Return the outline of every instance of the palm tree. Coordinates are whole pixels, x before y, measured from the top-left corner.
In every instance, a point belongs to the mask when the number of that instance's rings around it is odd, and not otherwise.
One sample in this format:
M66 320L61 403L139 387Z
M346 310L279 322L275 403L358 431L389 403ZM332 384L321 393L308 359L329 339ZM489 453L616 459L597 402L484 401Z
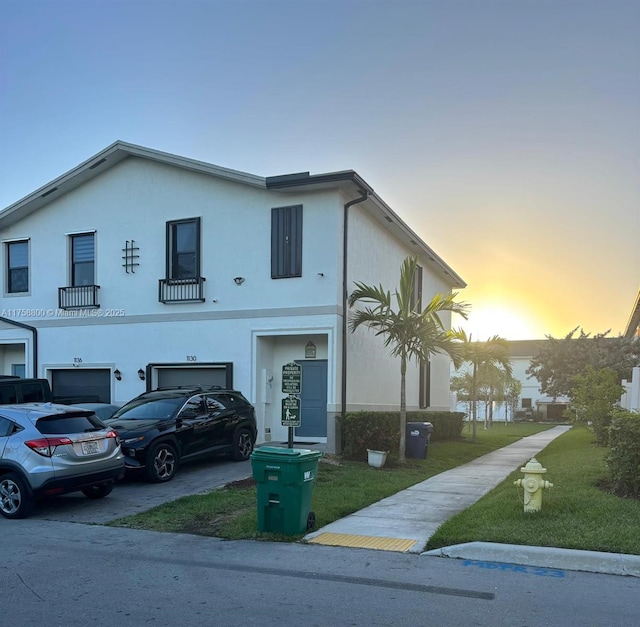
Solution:
M493 425L493 407L495 402L501 403L504 402L505 388L507 382L511 377L500 367L491 363L485 365L481 368L483 381L486 388L487 404L487 408L485 412L485 417L484 428L487 429Z
M515 419L518 402L520 398L522 390L522 385L520 381L512 377L510 377L507 382L505 393L505 399L507 404L506 419L506 423L508 424L508 413L510 409L512 423Z
M359 326L363 325L373 330L376 335L383 336L385 346L390 347L392 356L400 358L401 387L400 392L400 442L398 459L401 463L405 461L406 399L406 372L408 359L414 358L419 361L427 361L432 354L440 353L449 354L457 368L463 358L462 349L458 332L445 329L440 317L440 312L454 312L466 319L468 304L455 302L457 292L446 296L437 294L423 310L415 289L417 258L408 256L402 264L400 276L400 288L392 294L380 285L376 287L356 282L356 288L349 298L349 307L354 306L358 301L367 304L364 308L352 312L349 322L350 331L354 332Z
M507 376L512 377L512 370L509 355L509 342L505 339L495 335L485 341L471 341L471 335L467 336L464 331L459 331L460 335L463 340L463 361L468 362L472 365L472 386L471 393L473 433L472 440L477 442L477 429L476 425L477 407L478 383L481 370L499 366L503 369Z

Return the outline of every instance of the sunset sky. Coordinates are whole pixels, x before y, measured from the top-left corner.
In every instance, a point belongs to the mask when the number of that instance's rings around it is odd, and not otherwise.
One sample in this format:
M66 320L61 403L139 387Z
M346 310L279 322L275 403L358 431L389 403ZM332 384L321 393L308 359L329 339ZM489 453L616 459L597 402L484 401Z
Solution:
M473 307L466 327L476 340L497 334L512 340L562 336L578 325L591 332L623 333L640 286L640 0L89 0L22 1L0 0L0 208L6 207L119 139L263 176L305 171L313 173L354 169L469 285L459 296Z

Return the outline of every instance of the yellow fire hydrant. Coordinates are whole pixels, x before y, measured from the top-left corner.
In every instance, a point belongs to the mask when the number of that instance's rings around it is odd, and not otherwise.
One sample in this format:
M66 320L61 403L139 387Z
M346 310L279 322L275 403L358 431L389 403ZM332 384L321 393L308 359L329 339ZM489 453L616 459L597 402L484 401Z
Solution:
M541 510L542 506L542 490L553 487L553 484L543 479L541 475L548 471L534 458L533 457L521 470L525 475L523 479L519 479L514 482L514 485L524 487L524 512L537 512Z

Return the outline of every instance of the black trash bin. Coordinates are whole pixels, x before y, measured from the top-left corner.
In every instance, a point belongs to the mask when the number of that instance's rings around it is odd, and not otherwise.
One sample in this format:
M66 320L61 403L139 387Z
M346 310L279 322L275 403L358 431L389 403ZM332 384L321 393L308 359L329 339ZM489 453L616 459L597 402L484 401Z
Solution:
M425 459L427 455L428 446L431 434L433 430L433 425L429 422L406 422L406 442L405 453L408 458L421 459Z

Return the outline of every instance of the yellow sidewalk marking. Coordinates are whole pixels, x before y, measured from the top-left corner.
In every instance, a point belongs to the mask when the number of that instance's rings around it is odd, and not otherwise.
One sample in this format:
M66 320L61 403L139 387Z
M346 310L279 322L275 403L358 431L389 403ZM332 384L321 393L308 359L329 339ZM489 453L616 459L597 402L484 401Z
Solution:
M337 546L374 549L381 550L404 552L408 551L412 546L416 544L416 540L390 538L384 537L357 535L348 534L328 533L326 532L308 540L309 543L314 543L333 546Z

